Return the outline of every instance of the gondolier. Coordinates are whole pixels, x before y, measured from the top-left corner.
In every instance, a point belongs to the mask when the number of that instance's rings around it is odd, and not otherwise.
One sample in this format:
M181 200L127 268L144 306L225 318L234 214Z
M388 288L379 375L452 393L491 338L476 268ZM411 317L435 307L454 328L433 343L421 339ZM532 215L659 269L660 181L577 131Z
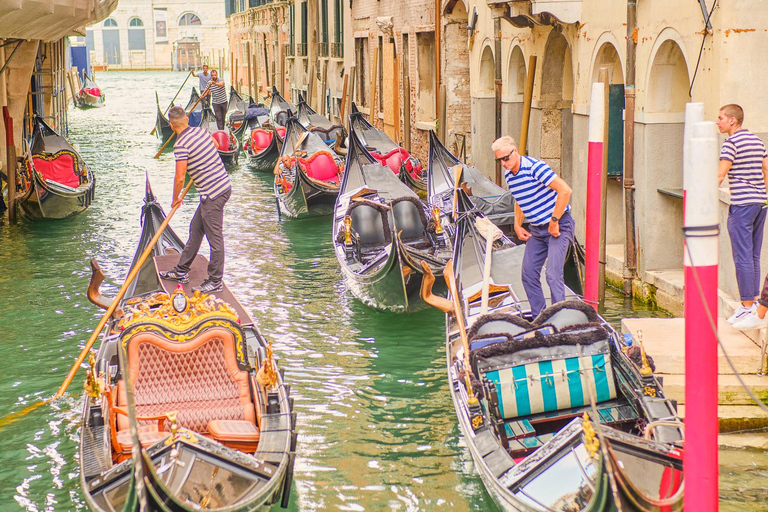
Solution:
M207 64L203 64L202 71L199 75L194 72L194 70L191 72L192 76L199 78L199 89L201 92L206 90L211 79L211 75L209 72L209 68ZM209 107L209 97L205 96L202 101L204 107Z
M522 282L529 301L532 314L535 318L546 306L540 279L541 269L547 260L546 279L550 289L552 303L563 301L565 296L563 265L574 236L574 222L570 214L571 188L544 162L528 156L520 156L513 137L505 136L496 140L492 145L496 161L500 161L504 169L507 185L515 200L514 228L516 236L527 243L522 265ZM524 217L529 221L530 232L521 227Z
M224 80L219 80L218 74L216 70L211 70L211 81L209 85L208 93L211 97L213 110L216 118L218 130L223 130L225 125L225 119L228 101Z
M191 221L189 237L178 263L172 270L160 273L162 278L184 283L189 282L188 273L200 247L204 235L210 245L210 260L207 279L198 287L192 289L206 293L213 293L223 289L222 281L224 266L223 209L231 194L231 184L225 168L217 152L218 146L215 140L204 128L190 127L187 115L182 107L173 107L169 112L169 119L172 129L177 135L174 151L176 163L176 172L174 182L173 206L181 201L180 194L184 185L185 174L189 173L200 195L200 203Z

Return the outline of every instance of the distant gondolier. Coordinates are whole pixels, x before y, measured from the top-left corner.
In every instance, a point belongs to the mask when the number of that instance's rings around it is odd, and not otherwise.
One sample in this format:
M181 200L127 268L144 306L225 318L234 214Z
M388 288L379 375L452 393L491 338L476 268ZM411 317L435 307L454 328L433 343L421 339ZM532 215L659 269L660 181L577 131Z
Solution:
M191 221L189 237L178 263L172 270L160 273L162 278L185 283L189 281L188 273L204 236L208 241L211 253L207 279L199 286L192 289L206 293L212 293L223 289L222 281L224 265L223 209L231 194L231 184L225 168L217 151L218 145L211 135L203 128L189 126L189 120L183 108L174 106L169 112L169 120L177 138L174 148L176 167L174 184L173 207L182 200L179 197L184 185L185 174L189 173L200 195L200 203Z
M202 71L200 74L196 74L193 69L192 76L199 78L199 89L201 93L207 89L208 85L211 80L211 73L209 73L209 69L207 64L203 64ZM202 101L204 108L210 106L209 97L205 96Z
M571 189L545 162L519 154L514 139L506 135L496 140L492 145L495 156L505 170L505 178L507 185L515 200L514 230L519 239L527 242L522 265L522 280L530 305L532 314L535 318L546 306L540 278L541 270L546 260L546 279L550 289L552 303L565 300L565 289L563 267L566 256L574 236L574 222L570 214ZM529 221L530 232L521 227L524 216Z
M218 130L223 130L225 125L225 118L227 109L228 99L224 81L219 79L218 74L216 70L211 70L211 80L208 93L211 95L213 108L217 123Z

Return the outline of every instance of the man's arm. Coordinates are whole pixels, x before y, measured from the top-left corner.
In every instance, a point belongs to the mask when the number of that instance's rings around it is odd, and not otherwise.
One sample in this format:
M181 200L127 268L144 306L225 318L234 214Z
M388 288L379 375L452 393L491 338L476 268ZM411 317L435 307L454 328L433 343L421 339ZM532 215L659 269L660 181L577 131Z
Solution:
M768 191L768 157L767 157L763 159L762 164L762 169L764 182L766 189L767 193Z
M555 177L548 186L558 193L555 206L553 212L553 217L561 218L564 213L572 194L572 190L566 182L559 177ZM554 237L560 237L559 222L551 220L548 229L549 233Z
M194 77L198 77L198 75L193 71L195 70L191 70L191 75Z
M722 186L722 183L727 174L732 166L732 161L726 159L722 159L719 161L718 174L718 186ZM763 161L763 167L764 179L766 179L766 174L765 176L766 168L766 158Z
M522 223L524 218L524 215L517 201L515 201L514 210L514 229L515 233L519 239L523 241L527 241L530 237L530 233L522 227Z
M222 80L218 82L216 82L216 85L220 87L224 87L225 86L225 82Z
M172 203L172 208L177 206L177 204L181 203L181 198L179 197L184 187L185 176L187 168L187 160L182 160L180 161L176 161L176 170L174 180L174 187Z

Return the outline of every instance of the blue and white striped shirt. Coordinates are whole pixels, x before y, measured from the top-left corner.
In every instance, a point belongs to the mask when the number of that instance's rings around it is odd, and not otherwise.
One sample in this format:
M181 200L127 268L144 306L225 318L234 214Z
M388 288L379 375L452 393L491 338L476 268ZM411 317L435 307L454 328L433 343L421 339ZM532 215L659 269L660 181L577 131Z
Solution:
M531 157L521 155L518 172L514 175L511 171L505 170L505 179L509 189L529 222L534 225L542 225L550 222L556 204L557 192L548 187L557 176L546 163ZM565 208L566 212L570 210L570 204Z
M764 158L768 157L768 153L761 139L746 129L741 129L725 140L721 149L720 160L727 160L733 163L728 173L730 191L731 195L730 204L735 205L763 204L767 201L765 185L762 169L762 163Z
M187 171L192 179L202 199L204 197L214 199L231 188L230 180L225 168L209 132L202 127L187 127L178 137L174 147L175 161L187 161Z

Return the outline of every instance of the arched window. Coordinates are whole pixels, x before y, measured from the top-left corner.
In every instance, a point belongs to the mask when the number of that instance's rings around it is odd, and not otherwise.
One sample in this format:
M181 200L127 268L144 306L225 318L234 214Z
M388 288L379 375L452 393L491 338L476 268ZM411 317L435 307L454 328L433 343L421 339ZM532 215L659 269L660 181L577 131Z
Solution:
M122 58L120 48L120 37L117 22L112 18L108 18L103 23L104 30L102 32L104 57L104 61L108 64L119 64L122 62Z
M130 18L129 24L128 37L130 50L146 50L145 35L145 31L143 22L139 17Z
M107 18L103 23L103 27L106 28L116 28L118 25L116 21L112 18Z
M201 25L201 20L196 14L192 13L184 13L179 20L179 26L197 26Z

